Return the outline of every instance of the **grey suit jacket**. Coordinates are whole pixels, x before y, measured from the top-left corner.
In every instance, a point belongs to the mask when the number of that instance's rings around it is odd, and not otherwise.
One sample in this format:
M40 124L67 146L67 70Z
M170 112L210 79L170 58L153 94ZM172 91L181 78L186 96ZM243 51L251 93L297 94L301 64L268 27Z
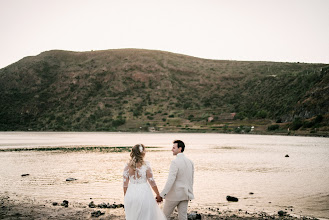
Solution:
M194 177L194 165L192 161L186 157L183 153L179 153L176 157L171 163L168 178L165 186L163 190L159 195L167 200L174 201L178 201L189 200L194 199L193 189Z

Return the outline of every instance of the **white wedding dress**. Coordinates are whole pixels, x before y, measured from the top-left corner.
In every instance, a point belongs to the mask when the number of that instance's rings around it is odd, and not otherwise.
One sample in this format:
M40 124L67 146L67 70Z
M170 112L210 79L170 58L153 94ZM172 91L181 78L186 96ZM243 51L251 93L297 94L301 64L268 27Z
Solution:
M124 198L124 205L126 220L166 220L165 216L157 204L153 195L151 188L156 185L153 176L152 170L148 161L145 164L135 170L130 167L126 164L123 174L123 187L128 187L126 194Z

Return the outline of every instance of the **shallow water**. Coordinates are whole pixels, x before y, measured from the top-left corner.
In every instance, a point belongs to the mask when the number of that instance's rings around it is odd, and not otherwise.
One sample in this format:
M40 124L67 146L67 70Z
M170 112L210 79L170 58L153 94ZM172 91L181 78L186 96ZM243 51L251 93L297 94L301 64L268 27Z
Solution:
M170 163L173 158L171 151L172 140L181 139L187 144L185 155L195 162L195 180L194 191L196 199L190 203L190 207L217 207L221 209L240 209L250 211L265 211L269 213L287 209L289 213L329 219L329 138L221 134L142 133L70 132L0 132L0 149L45 146L71 146L75 145L100 146L131 146L137 143L142 143L148 146L155 146L160 148L147 150L146 160L151 162L155 179L160 190L164 187ZM40 200L61 201L65 199L72 201L88 204L92 199L95 203L108 202L123 203L122 180L122 171L124 164L129 158L129 152L115 153L87 152L19 151L21 152L0 152L0 184L2 192L15 193ZM239 197L239 203L230 203L225 200L227 195ZM65 181L69 176L79 180L71 182ZM22 173L29 173L29 176L21 177ZM287 153L290 157L286 158Z

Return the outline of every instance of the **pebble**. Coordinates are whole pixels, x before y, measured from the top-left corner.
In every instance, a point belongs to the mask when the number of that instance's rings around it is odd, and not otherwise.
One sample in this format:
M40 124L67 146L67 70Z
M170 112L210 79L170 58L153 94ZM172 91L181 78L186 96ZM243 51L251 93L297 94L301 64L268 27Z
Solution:
M278 215L280 216L284 216L288 213L286 212L285 212L281 210L282 211L278 211Z
M61 206L68 207L68 203L70 203L66 200L64 200L61 205Z
M91 208L95 208L96 206L93 201L91 201L88 206Z
M91 215L93 217L98 217L105 214L105 213L98 210L99 211L92 212Z
M227 201L238 202L238 198L232 196L228 196L226 197Z

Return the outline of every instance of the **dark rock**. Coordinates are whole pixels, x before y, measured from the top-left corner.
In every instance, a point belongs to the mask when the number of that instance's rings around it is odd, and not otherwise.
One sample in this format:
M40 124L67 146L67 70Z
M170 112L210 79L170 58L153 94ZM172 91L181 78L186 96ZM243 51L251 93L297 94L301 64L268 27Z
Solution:
M288 153L286 156L285 154L285 157L289 157Z
M52 204L53 206L57 206L59 204L57 202L53 202Z
M88 208L97 208L95 207L102 208L113 208L111 209L120 208L124 208L124 204L115 204L115 203L110 205L109 203L105 204L107 203L102 203L97 205L92 201L91 201L88 206L90 207Z
M31 175L29 174L22 174L21 176L23 177Z
M64 200L61 205L61 206L68 207L68 203L70 203L66 200Z
M91 201L88 206L91 208L96 208L96 206L93 201Z
M189 213L187 216L188 220L194 220L196 216L196 213Z
M66 181L74 181L78 179L72 178L67 178Z
M284 216L288 213L286 212L285 212L281 210L282 211L278 211L278 215L280 216Z
M227 201L238 202L238 198L232 196L228 196L226 197Z
M201 219L201 215L196 213L189 213L188 216L188 220L194 220Z
M93 217L98 217L105 214L105 212L102 212L98 210L99 211L92 212L91 215Z
M102 204L97 205L97 207L102 208L109 208L110 205L105 203L100 203Z

